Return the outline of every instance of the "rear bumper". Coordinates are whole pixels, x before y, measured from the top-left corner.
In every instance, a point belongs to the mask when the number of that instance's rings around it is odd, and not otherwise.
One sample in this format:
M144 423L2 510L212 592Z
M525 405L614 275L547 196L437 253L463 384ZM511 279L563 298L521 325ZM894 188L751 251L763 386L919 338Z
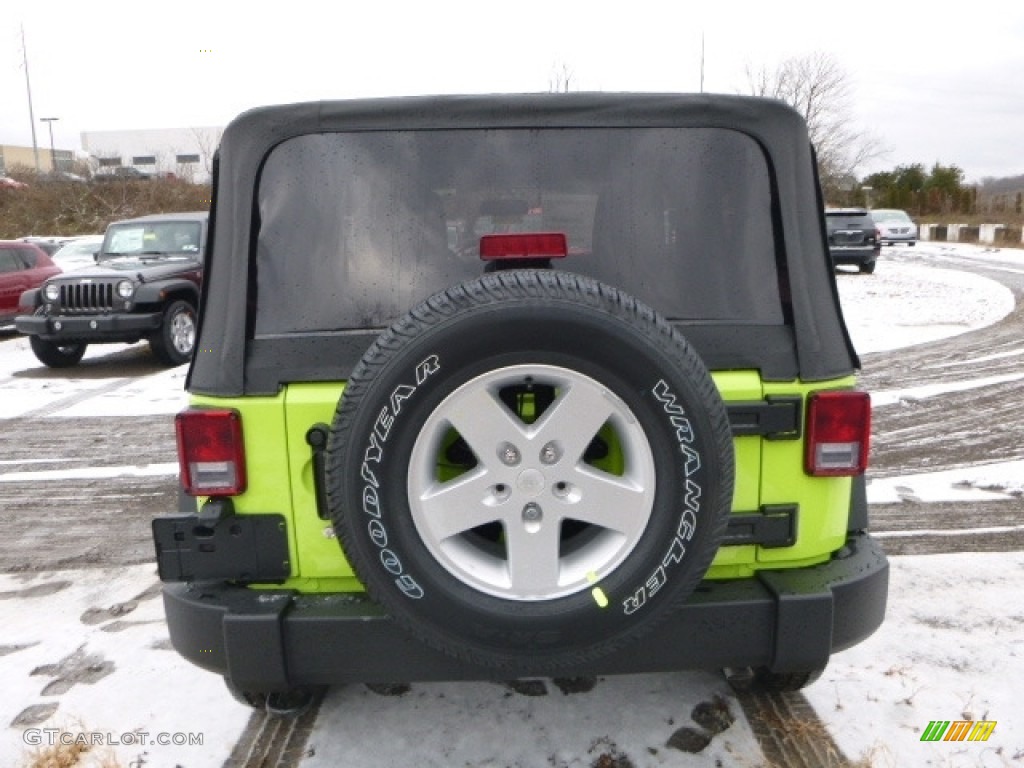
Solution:
M833 263L837 265L857 265L869 263L876 261L880 254L880 246L862 247L844 247L830 246L829 252L831 256Z
M81 341L90 343L131 339L137 339L150 333L160 327L162 316L158 311L154 313L117 314L57 315L53 316L35 315L19 316L14 323L20 333L39 337L48 341Z
M226 676L242 689L273 691L299 686L353 682L392 682L529 677L555 672L527 667L497 670L475 666L446 656L409 637L375 604L361 595L303 595L289 590L254 590L220 583L174 584L164 585L164 600L171 641L176 650L198 666ZM888 587L888 561L877 543L866 533L854 533L836 557L822 565L796 570L761 572L757 578L703 583L681 611L635 645L586 665L557 669L558 676L636 673L686 669L761 666L782 672L822 667L832 653L854 645L871 634L884 619Z

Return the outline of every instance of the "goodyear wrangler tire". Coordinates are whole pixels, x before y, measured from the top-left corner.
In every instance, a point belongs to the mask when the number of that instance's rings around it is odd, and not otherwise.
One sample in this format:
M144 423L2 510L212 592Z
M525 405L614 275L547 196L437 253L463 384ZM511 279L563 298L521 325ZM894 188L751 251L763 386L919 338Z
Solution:
M687 341L650 309L617 290L587 278L559 272L524 270L489 274L431 297L397 322L372 345L352 375L335 415L328 453L327 483L330 514L345 554L372 596L415 637L463 660L496 668L551 670L601 657L640 637L688 598L709 566L723 535L733 489L733 452L727 414L706 368Z

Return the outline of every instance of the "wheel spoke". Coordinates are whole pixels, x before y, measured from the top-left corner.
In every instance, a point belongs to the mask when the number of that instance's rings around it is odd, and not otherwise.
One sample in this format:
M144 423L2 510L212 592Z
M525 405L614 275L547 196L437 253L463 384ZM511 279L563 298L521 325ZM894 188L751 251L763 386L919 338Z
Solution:
M631 537L640 535L647 523L646 496L644 489L628 479L614 476L590 468L578 467L572 478L579 491L579 499L565 512L565 516L583 522L599 526Z
M506 521L505 528L509 575L512 594L519 597L547 596L556 592L559 585L560 559L560 524L557 519L545 520L535 527L528 527L517 514L516 516Z
M467 473L453 480L427 488L414 502L420 505L423 521L429 528L436 540L440 542L485 524L499 520L500 514L494 502L494 492L486 470L479 469Z
M614 407L609 399L611 395L595 386L574 383L561 391L560 395L534 426L534 443L541 446L553 440L561 446L564 459L571 464L579 462L590 443L613 413Z
M485 466L495 466L498 448L508 442L524 442L525 426L497 397L495 393L484 386L467 388L450 403L445 415L448 420L465 441L479 461Z

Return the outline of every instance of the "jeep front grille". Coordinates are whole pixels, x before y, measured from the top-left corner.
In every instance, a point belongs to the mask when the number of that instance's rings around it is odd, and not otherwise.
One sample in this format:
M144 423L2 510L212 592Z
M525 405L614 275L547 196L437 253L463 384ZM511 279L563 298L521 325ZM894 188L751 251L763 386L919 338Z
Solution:
M114 285L110 283L79 283L60 285L60 305L66 312L91 312L109 310L113 310Z

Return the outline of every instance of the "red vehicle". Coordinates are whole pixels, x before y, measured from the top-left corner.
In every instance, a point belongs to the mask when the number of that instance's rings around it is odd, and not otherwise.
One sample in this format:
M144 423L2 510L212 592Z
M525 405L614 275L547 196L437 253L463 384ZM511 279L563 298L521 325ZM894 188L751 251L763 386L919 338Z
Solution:
M15 318L19 313L19 298L24 291L37 288L47 279L62 272L61 270L42 249L33 244L20 241L0 241L0 329L13 327Z

